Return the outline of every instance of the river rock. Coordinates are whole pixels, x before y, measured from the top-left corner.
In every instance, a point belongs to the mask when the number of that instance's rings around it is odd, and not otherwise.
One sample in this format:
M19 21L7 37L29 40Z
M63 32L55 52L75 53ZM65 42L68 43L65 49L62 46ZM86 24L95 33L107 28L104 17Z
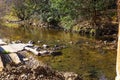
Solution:
M27 42L29 43L27 44L34 44L35 42L31 40Z
M45 49L50 47L49 46L45 44L44 43L42 47Z
M42 43L42 41L38 40L37 42L38 44Z
M78 74L76 74L72 72L66 72L63 74L65 78L65 80L76 80L78 78Z
M21 40L17 40L16 43L22 43L22 41Z
M34 48L36 51L40 51L41 49L41 47L35 45Z

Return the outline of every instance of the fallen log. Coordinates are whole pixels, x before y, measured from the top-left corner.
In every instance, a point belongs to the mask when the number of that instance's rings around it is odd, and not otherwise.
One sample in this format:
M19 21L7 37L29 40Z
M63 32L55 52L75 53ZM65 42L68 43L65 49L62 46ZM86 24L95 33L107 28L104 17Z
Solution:
M21 62L21 61L17 54L15 53L10 53L9 55L12 61L16 64L22 63Z

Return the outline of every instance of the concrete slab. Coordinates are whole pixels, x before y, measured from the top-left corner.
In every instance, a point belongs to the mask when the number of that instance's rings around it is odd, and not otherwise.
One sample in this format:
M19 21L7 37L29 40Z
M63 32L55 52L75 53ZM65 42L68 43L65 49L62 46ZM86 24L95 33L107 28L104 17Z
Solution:
M8 44L1 39L0 40L0 45L5 45Z
M26 44L20 43L16 44L17 43L13 44L10 44L1 46L0 48L0 52L9 52L14 53L20 51L24 49L24 47L28 46L32 46L32 44Z
M21 63L21 60L20 59L16 53L10 53L9 55L12 60L15 64L17 64Z
M3 62L1 58L1 55L0 57L0 71L3 71L4 65L3 67Z

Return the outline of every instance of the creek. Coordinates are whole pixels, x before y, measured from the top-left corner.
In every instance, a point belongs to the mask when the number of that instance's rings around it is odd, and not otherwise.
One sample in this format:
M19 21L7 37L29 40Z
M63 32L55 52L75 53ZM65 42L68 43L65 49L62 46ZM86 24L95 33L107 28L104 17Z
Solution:
M94 48L92 47L97 46L100 44L96 44L96 38L88 36L80 36L80 34L75 33L71 33L58 30L52 30L35 28L33 27L32 29L27 27L23 27L23 26L19 28L13 28L1 27L0 30L0 37L4 39L9 39L10 41L19 40L23 41L24 42L28 42L29 40L33 40L34 42L41 41L41 43L39 44L35 43L38 45L40 45L47 44L51 46L58 45L64 45L67 47L61 50L62 54L63 55L55 56L39 56L37 57L39 60L44 62L52 67L53 69L61 71L71 71L79 74L83 80L114 80L116 74L115 70L116 60L116 50L109 50L101 48Z

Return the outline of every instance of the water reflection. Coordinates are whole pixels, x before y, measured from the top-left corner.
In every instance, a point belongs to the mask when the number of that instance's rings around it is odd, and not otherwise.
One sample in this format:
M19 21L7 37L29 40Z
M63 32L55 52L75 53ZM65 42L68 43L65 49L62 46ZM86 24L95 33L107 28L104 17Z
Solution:
M58 56L54 57L53 56L45 57L39 57L39 59L47 63L53 67L55 69L65 71L73 71L79 74L83 80L114 80L115 74L115 66L116 50L105 50L101 48L95 49L90 48L96 45L94 42L96 40L94 39L83 37L78 34L70 33L65 33L67 32L53 30L41 29L36 28L30 29L27 27L22 27L18 29L16 29L4 28L0 29L0 36L3 38L8 38L11 40L21 40L25 42L26 42L30 40L36 41L35 42L39 40L43 42L44 43L51 45L52 44L64 44L68 46L67 48L62 50L63 55L62 56ZM71 41L74 43L72 44L68 43Z

